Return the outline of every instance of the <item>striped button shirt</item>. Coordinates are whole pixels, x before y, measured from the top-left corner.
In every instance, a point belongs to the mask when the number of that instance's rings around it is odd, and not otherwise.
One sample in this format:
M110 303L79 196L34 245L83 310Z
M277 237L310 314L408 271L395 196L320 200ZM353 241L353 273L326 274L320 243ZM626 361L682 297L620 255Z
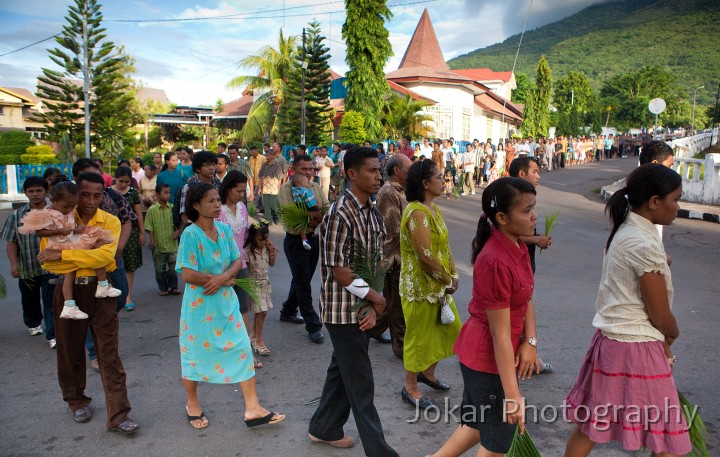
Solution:
M383 249L385 237L385 231L381 214L370 201L363 205L351 191L347 190L332 206L324 218L320 230L321 274L321 288L320 305L321 317L324 323L339 324L353 324L358 322L356 313L352 312L351 307L359 298L346 290L334 277L332 273L332 267L350 267L348 256L353 239L357 242L362 243L371 253L378 249Z
M37 259L37 256L40 250L40 238L34 234L23 235L18 232L18 221L30 211L30 203L12 212L6 221L0 236L4 240L15 243L18 247L18 265L20 269L20 278L27 279L47 274L47 271L43 270Z

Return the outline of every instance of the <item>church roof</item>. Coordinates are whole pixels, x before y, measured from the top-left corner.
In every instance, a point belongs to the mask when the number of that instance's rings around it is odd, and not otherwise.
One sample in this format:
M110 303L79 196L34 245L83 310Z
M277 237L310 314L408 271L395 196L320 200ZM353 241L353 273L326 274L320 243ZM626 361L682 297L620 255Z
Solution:
M513 72L497 72L487 68L475 68L473 69L457 69L452 71L454 72L469 77L479 82L498 81L509 82L512 78Z
M427 10L425 8L398 69L417 67L426 67L447 70L450 68L445 61Z

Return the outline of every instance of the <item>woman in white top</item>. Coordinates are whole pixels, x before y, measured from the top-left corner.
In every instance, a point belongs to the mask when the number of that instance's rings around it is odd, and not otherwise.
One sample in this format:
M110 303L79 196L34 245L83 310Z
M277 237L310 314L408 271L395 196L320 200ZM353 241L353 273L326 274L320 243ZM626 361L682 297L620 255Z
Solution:
M662 242L653 224L670 225L676 217L683 182L676 172L660 164L647 164L638 168L628 176L625 187L612 196L606 207L613 225L606 247L593 325L597 329L575 384L567 398L567 418L577 425L566 446L565 457L588 456L596 443L619 442L628 450L650 449L653 456L679 456L690 452L691 446L684 417L681 411L672 373L674 361L670 346L680 333L671 309L673 296L671 277Z

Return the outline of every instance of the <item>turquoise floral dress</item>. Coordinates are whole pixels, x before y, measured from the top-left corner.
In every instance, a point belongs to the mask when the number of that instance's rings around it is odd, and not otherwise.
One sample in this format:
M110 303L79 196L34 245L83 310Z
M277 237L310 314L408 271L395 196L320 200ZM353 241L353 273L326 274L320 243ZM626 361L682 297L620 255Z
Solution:
M232 287L222 286L214 295L203 295L204 288L200 286L185 284L180 320L179 341L181 355L182 379L215 383L236 383L248 380L254 376L253 356L249 338L240 313L238 299ZM194 225L188 226L182 235L177 256L176 271L181 274L183 267L203 273L216 275L225 272L234 261L239 258L240 254L231 229L226 224L215 222L218 234L217 243L206 236L202 229Z

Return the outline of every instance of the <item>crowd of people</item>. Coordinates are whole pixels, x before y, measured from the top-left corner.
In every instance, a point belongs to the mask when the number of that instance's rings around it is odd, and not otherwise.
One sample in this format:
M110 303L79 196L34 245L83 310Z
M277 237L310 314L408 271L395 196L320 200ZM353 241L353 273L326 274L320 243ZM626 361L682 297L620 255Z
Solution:
M280 143L250 149L246 160L236 145L219 144L218 153L181 148L155 157L145 166L139 158L120 163L113 178L102 172L103 162L80 158L72 167L72 180L51 169L42 177L30 177L22 184L29 203L10 214L0 236L7 241L12 276L19 279L24 321L31 335L44 334L57 353L58 382L75 422L91 420L90 398L85 394L86 359L100 372L105 392L108 430L132 434L140 427L132 418L123 365L118 353L119 325L117 312L136 309L132 294L134 274L143 264L143 246L149 241L159 296L183 295L178 319L180 356L188 425L199 430L211 424L198 395L198 383L239 384L245 400L244 421L247 427L278 424L286 417L260 405L254 373L272 352L262 330L268 311L273 307L270 269L278 260L278 250L268 238L270 224L283 223L283 249L291 274L289 292L278 315L281 321L304 326L310 342L323 343L327 331L334 347L319 403L308 427L308 440L340 448L353 447L355 439L343 430L352 411L366 456L398 456L388 443L374 401L373 367L367 350L370 337L388 343L403 364L405 379L398 398L423 411L435 406L423 394L420 384L442 392L451 388L435 370L439 361L457 354L464 384L462 410L485 412L467 416L434 456L460 456L479 443L479 456L505 455L518 428L525 429L519 380L554 370L539 358L534 299L535 249L550 249L554 239L537 234L536 191L542 169L550 169L557 156L560 167L594 159L603 160L625 152L621 139L560 138L556 141L513 140L497 144L476 142L457 153L452 139L412 146L408 137L387 147L333 145L316 149L311 157L302 146L285 159ZM598 329L568 400L576 424L564 455L587 456L597 442L620 441L628 449L648 448L656 455L683 455L691 449L684 418L665 417L645 430L627 426L628 416L600 430L593 406L631 401L640 406L679 405L672 375L672 344L680 334L673 315L669 263L657 225L670 225L676 215L682 179L667 166L673 151L662 142L650 143L642 150L639 167L606 205L613 225L607 244L593 325ZM464 194L475 194L477 184L484 186L472 252L473 270L468 320L462 322L453 296L460 286L444 220L435 199L448 196L448 185L461 185ZM357 270L358 251L379 255L386 272L383 290L373 290L368 272ZM300 229L283 219L282 207L299 204L307 209L307 222ZM24 227L29 215L49 209L60 214L49 227ZM69 247L56 238L85 236L86 245ZM321 289L313 295L311 280L319 262ZM255 280L250 291L239 279Z

